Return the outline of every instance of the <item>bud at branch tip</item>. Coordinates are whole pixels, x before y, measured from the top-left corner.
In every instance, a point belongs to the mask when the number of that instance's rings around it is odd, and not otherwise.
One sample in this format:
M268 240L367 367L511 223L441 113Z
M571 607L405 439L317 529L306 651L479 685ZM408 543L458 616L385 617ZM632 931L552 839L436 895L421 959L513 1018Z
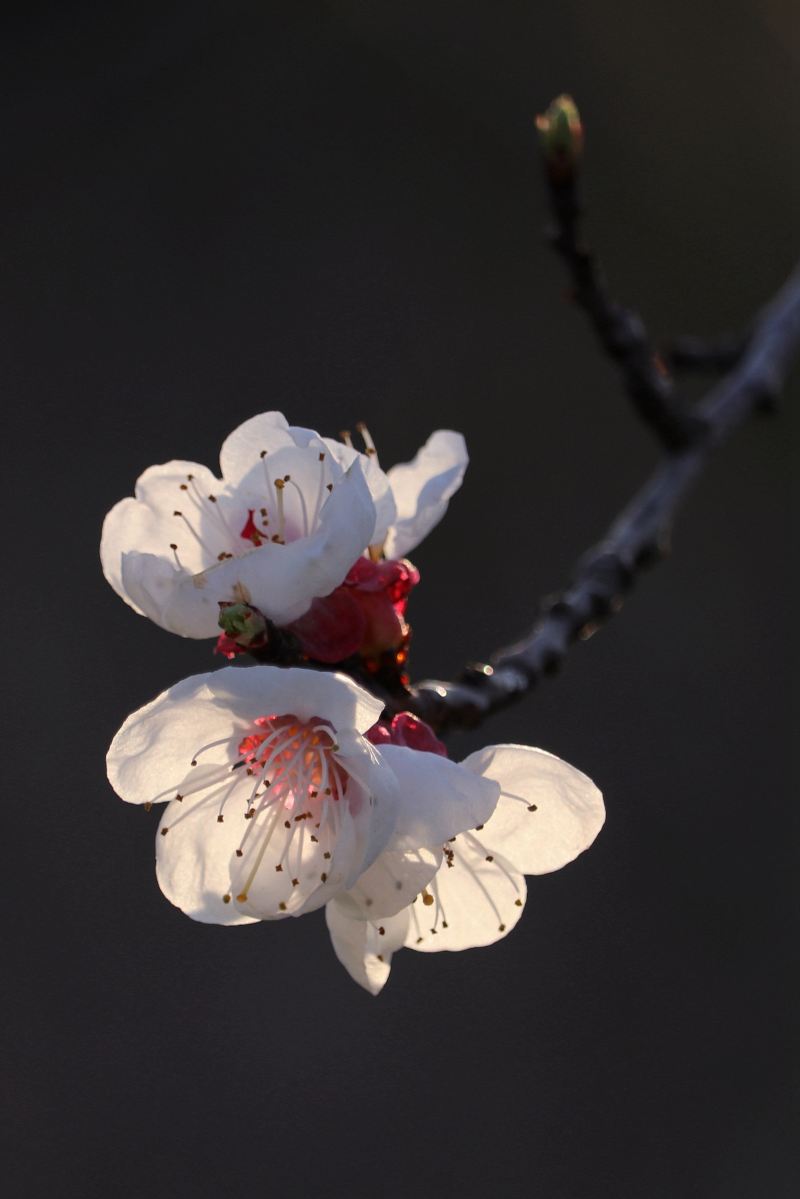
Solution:
M537 116L535 121L546 166L551 178L557 182L564 182L573 177L582 155L583 147L583 128L577 106L569 95L563 94L552 101L545 113Z

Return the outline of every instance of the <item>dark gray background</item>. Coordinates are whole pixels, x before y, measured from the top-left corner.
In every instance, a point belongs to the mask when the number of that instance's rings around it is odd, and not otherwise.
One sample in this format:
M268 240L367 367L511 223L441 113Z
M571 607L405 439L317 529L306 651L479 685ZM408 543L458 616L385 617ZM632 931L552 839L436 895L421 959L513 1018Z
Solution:
M790 778L789 650L796 621L790 483L796 381L777 420L751 423L715 462L678 525L674 558L645 579L618 620L571 656L563 676L452 749L458 757L485 742L520 739L560 753L594 777L607 795L608 823L593 851L559 874L532 881L524 921L501 945L456 955L399 954L387 991L376 1001L355 987L334 959L320 915L233 931L195 925L161 898L151 869L156 818L121 804L105 784L103 752L123 717L173 680L213 665L206 644L175 639L127 610L102 581L96 556L101 518L147 464L178 456L214 463L221 438L242 419L271 406L327 433L366 418L386 463L407 458L435 426L463 429L474 461L446 520L415 556L424 576L413 602L416 676L450 672L524 630L536 597L555 589L657 460L577 313L562 302L565 282L540 237L546 211L530 118L561 89L577 95L587 121L590 228L619 295L642 306L657 334L736 328L776 289L798 248L798 25L791 1L585 3L253 3L26 5L4 23L2 68L2 373L6 498L6 716L4 988L6 1176L13 1196L480 1196L537 1194L545 1199L776 1199L798 1193L790 1114L791 1060L796 1043L796 778Z

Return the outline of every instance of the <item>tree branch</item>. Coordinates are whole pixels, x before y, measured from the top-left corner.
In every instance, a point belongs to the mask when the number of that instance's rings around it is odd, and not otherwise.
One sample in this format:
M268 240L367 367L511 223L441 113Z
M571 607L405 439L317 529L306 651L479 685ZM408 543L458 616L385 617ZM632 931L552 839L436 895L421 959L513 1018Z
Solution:
M455 683L431 680L418 684L406 698L389 700L391 711L408 709L440 731L457 726L470 727L527 693L542 676L556 671L572 643L615 612L640 571L665 555L675 513L692 483L705 468L714 450L755 410L774 405L800 346L800 265L757 320L749 344L737 367L719 382L695 409L696 421L694 439L681 450L669 453L647 482L611 526L603 539L578 562L571 584L557 600L550 603L530 633L518 643L493 655L488 664L469 666Z
M732 369L738 362L747 348L749 338L742 335L725 334L709 338L702 338L688 335L675 338L661 347L660 355L665 364L673 371L690 371L710 373L723 373Z
M698 431L696 418L678 394L666 360L653 346L642 316L612 298L596 257L584 242L581 228L582 206L579 194L579 166L583 149L583 130L577 108L569 96L559 96L537 120L554 228L551 235L552 245L564 261L572 283L572 298L587 314L603 349L619 366L625 388L638 414L651 427L666 450L678 450L691 443Z
M571 276L576 301L588 314L603 348L619 364L626 389L638 413L657 434L666 452L661 464L596 545L579 560L568 588L556 599L545 602L534 628L519 642L494 654L488 663L468 666L457 681L428 680L408 689L399 658L386 654L386 662L364 663L357 655L338 665L384 700L387 715L409 710L441 732L454 727L470 727L529 692L542 677L558 669L572 643L590 634L617 610L640 572L666 554L675 513L693 482L705 468L714 450L756 410L772 410L800 345L800 265L757 319L746 337L678 338L659 355L651 342L642 318L611 297L595 258L581 242L577 177L584 136L577 109L569 97L561 96L538 121L556 229L552 239ZM320 663L306 661L295 638L267 622L264 639L249 651L257 660L287 665L301 661L312 668L325 669ZM667 363L676 370L729 371L692 409L677 396Z

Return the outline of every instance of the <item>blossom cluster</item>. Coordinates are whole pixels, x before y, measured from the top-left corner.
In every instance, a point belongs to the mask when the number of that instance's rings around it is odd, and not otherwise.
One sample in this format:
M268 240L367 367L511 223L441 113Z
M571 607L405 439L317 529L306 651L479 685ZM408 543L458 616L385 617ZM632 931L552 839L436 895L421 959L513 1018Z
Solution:
M406 711L388 718L382 702L351 676L393 664L402 680L410 636L406 605L420 575L407 557L442 517L464 474L468 459L462 436L449 430L434 433L412 461L383 472L369 432L360 426L364 449L289 425L279 412L256 416L235 430L222 445L219 478L199 464L179 460L150 468L137 481L134 497L121 500L106 516L100 554L107 581L130 606L169 631L191 638L215 638L215 649L234 663L181 681L127 718L112 742L107 759L110 783L122 799L146 807L166 803L156 839L156 874L164 896L195 920L229 926L296 916L324 907L334 951L353 979L375 995L388 979L393 953L403 947L425 952L491 944L509 933L521 915L526 896L525 876L560 869L592 843L604 821L602 796L587 776L540 748L493 745L455 763L433 730ZM290 639L303 666L243 665L244 657L259 658L281 637Z

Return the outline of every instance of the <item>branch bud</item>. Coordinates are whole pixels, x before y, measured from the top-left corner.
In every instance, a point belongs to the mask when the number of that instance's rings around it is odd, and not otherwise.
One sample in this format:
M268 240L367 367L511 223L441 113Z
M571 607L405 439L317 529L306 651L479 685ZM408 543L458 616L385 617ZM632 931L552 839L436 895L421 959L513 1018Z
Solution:
M551 179L555 182L564 183L573 178L582 155L584 135L579 112L572 98L566 94L562 94L551 103L544 114L538 115L535 121L546 166Z

